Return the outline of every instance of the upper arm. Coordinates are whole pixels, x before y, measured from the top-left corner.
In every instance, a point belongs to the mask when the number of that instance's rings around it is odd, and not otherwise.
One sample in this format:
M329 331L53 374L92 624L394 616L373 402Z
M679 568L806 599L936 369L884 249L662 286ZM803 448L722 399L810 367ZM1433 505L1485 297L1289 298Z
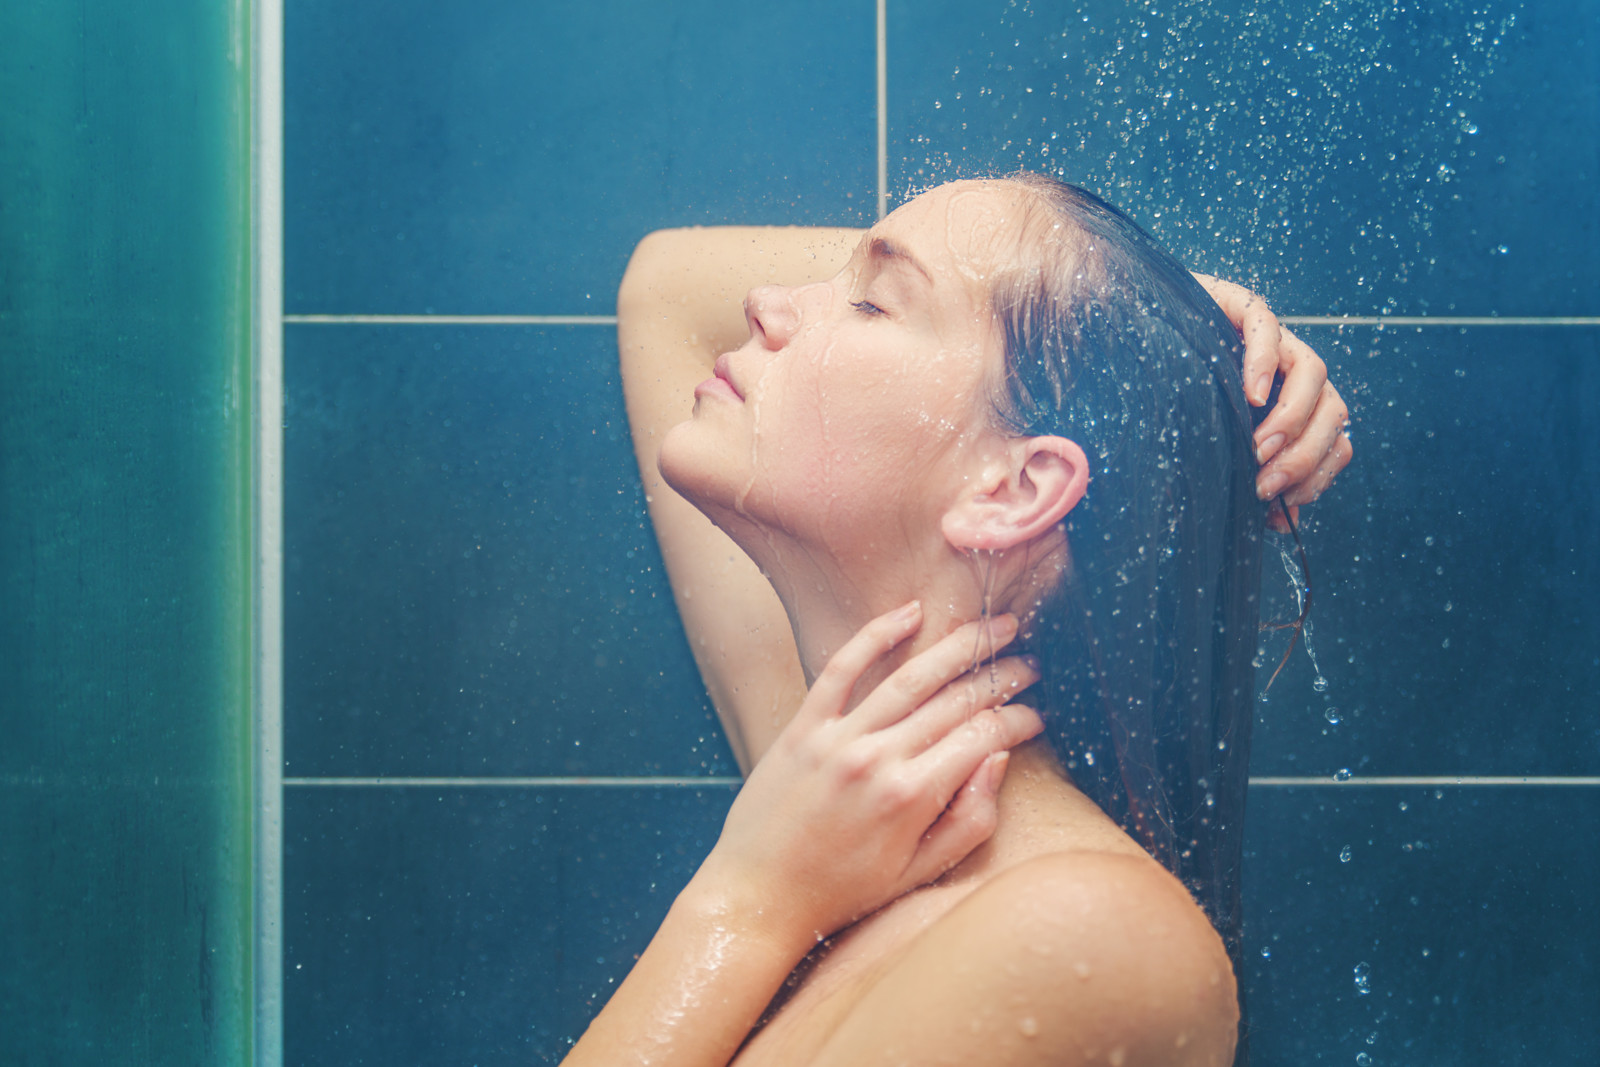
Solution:
M831 276L845 263L861 232L852 230L779 227L723 227L659 231L644 238L631 259L618 294L618 336L622 378L634 444L651 516L694 656L742 767L749 768L751 751L762 751L804 696L805 685L785 613L773 590L751 560L703 515L663 482L656 467L660 442L669 429L691 417L694 385L710 376L717 355L741 346L747 336L742 301L749 288L766 283L799 284Z
M1203 913L1176 881L1145 858L1101 852L1044 856L1011 869L979 889L928 930L863 996L814 1062L819 1065L874 1062L1024 1064L1110 1063L1122 1067L1231 1064L1238 1019L1234 980L1225 950Z

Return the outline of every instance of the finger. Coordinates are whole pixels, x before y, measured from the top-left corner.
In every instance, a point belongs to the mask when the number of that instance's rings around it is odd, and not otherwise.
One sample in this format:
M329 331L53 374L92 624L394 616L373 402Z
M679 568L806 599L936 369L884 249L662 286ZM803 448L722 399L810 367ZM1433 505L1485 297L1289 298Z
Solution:
M1234 320L1245 346L1242 370L1247 400L1253 406L1263 406L1269 398L1274 375L1281 369L1285 334L1275 314L1271 312L1263 298L1250 293L1248 302L1242 305L1240 317Z
M830 717L842 714L856 683L865 671L920 627L922 616L920 602L913 602L873 619L841 646L814 681L798 714L819 717Z
M937 800L941 809L985 759L996 752L1010 749L1042 732L1044 724L1036 711L1022 704L1008 704L979 714L952 731L922 754L905 763L911 774L930 783L929 797Z
M989 755L973 773L944 812L925 834L907 870L901 888L907 890L934 880L957 864L992 835L998 823L997 796L1009 763L1009 752L1002 751Z
M1325 385L1303 431L1285 448L1277 453L1258 474L1257 483L1258 497L1269 499L1285 491L1308 482L1326 456L1333 452L1348 419L1348 410L1332 385ZM1341 468L1335 467L1328 474L1328 480Z
M1335 440L1333 446L1323 458L1311 476L1299 484L1290 487L1283 495L1284 502L1292 507L1313 502L1327 489L1337 475L1349 462L1353 452L1348 436L1342 430Z
M1278 400L1254 434L1258 463L1264 464L1270 461L1282 447L1300 437L1318 402L1327 380L1325 363L1315 352L1285 330L1279 365L1285 376Z
M1039 680L1040 674L1036 662L1030 657L1007 657L957 678L902 719L881 731L880 736L887 751L908 759L921 754L975 716L1005 703Z
M989 619L975 620L960 627L930 648L913 657L894 672L852 711L849 719L861 733L880 730L906 717L955 679L970 670L975 660L988 659L1016 637L1018 621L1009 613Z

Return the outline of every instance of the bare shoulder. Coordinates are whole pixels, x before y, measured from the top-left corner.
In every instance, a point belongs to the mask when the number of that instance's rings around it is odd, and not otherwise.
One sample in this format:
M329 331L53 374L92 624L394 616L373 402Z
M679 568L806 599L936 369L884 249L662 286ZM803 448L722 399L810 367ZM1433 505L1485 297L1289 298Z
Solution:
M1201 909L1175 879L1147 858L1104 852L1049 853L1017 865L980 887L918 937L908 952L876 981L826 1046L823 1062L853 1062L895 1052L918 1063L1065 1064L1107 1062L1122 1067L1183 1064L1226 1065L1232 1062L1238 1015L1235 985L1226 950Z

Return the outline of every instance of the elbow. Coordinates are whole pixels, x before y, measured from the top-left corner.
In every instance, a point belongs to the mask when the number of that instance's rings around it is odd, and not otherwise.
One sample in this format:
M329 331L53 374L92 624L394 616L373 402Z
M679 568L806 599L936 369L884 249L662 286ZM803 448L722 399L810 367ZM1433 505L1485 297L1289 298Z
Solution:
M638 244L631 255L618 289L616 307L620 327L626 321L659 309L671 301L670 284L682 269L681 244L685 230L658 230L646 235Z

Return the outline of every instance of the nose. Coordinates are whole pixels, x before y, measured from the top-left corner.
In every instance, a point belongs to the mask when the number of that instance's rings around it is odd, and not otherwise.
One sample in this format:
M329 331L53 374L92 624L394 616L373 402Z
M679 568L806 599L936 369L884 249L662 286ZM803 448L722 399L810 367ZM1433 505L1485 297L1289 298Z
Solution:
M773 351L781 349L792 340L799 328L800 316L794 290L788 287L770 284L752 288L744 299L744 312L751 336L761 341L764 347Z

